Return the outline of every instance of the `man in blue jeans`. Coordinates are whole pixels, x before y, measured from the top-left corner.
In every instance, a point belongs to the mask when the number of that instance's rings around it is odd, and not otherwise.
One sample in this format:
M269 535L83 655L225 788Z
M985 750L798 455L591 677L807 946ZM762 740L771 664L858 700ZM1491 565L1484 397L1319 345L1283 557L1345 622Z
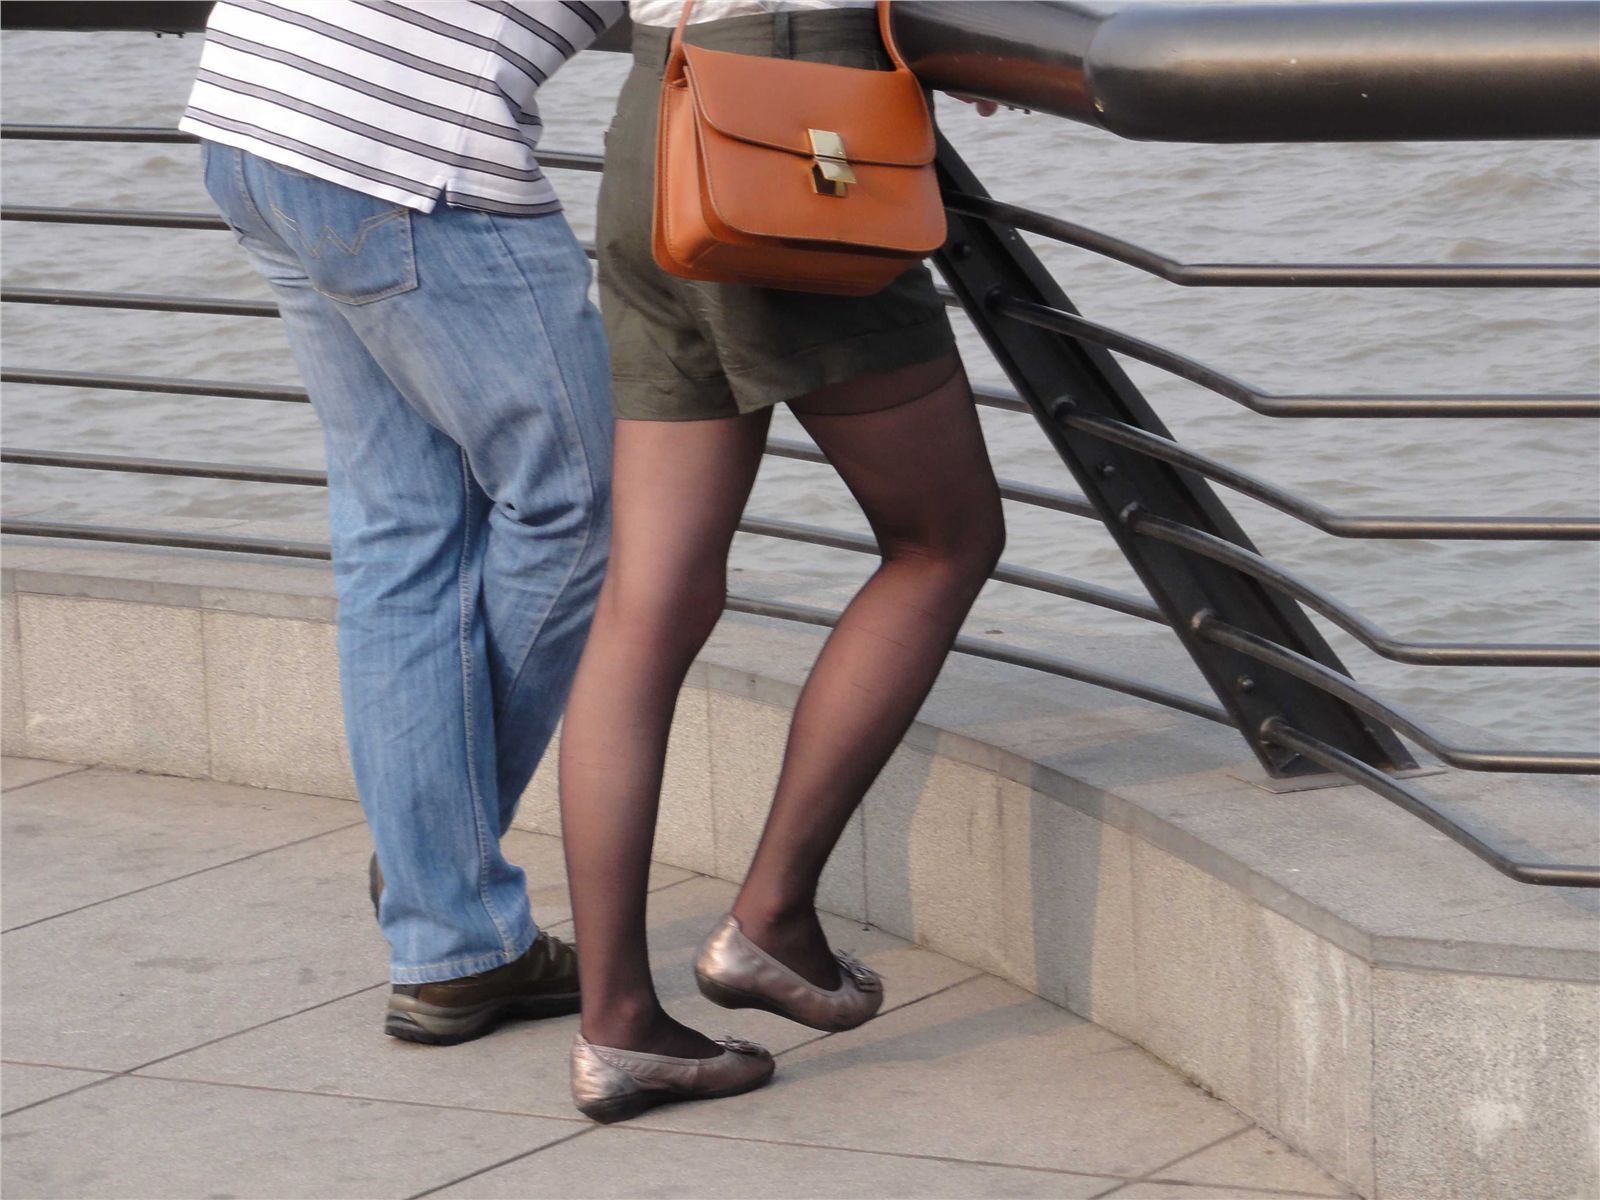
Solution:
M392 990L384 1028L393 1036L442 1045L481 1036L508 1014L553 1015L578 1008L575 951L534 924L522 871L504 859L499 841L558 721L604 570L609 533L610 375L598 315L588 300L589 265L536 161L536 87L622 13L620 2L402 3L343 0L244 0L216 5L183 128L203 138L206 188L277 297L293 353L325 432L343 700L355 778L376 847L373 894L391 951Z

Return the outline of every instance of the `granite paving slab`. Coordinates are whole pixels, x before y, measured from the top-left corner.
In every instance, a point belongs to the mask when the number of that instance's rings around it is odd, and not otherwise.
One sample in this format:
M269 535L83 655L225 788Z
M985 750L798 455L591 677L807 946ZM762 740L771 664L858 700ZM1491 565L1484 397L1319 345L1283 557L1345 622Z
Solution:
M682 1132L712 1132L764 1140L883 1151L1135 1178L1248 1125L1244 1118L1122 1039L996 978L982 976L885 1015L860 1029L813 1042L780 1057L775 1082L737 1106L666 1108L637 1119L638 1126Z
M30 1064L6 1062L0 1065L0 1114L9 1114L17 1110L92 1084L111 1077L102 1072L40 1066Z
M7 792L61 775L84 770L82 766L72 763L66 763L12 756L0 757L0 788Z
M1001 981L853 920L824 916L830 942L853 951L886 976L886 1012L862 1030L826 1036L763 1012L722 1010L699 997L690 968L695 947L732 902L734 885L674 868L656 868L650 907L653 965L668 1009L701 1028L767 1042L780 1055L772 1087L724 1102L663 1108L615 1129L584 1122L570 1105L565 1065L577 1017L509 1024L493 1036L450 1049L414 1046L381 1035L385 964L365 892L366 830L336 827L38 921L5 934L4 1077L4 1194L34 1197L200 1197L485 1196L839 1197L1340 1196L1339 1186L1233 1111L1113 1034ZM36 845L60 857L63 878L104 871L159 830L203 829L212 856L316 813L354 813L348 802L104 771L55 777L20 791L56 789L65 799L27 809ZM560 841L514 830L507 853L527 868L535 911L554 933L569 931ZM104 824L91 821L94 796L108 797ZM164 868L187 866L175 843Z
M413 1195L567 1136L580 1127L576 1123L394 1103L124 1077L9 1117L2 1136L6 1156L0 1174L6 1196L123 1200L229 1196L317 1200Z
M0 813L3 818L3 920L8 930L360 822L360 809L350 802L286 793L273 793L216 782L98 770L76 770L6 794Z
M444 1050L397 1041L380 1034L385 992L378 988L209 1045L155 1065L148 1073L167 1078L198 1079L355 1096L409 1100L565 1118L575 1117L568 1089L568 1054L579 1023L576 1017L509 1023L491 1036ZM696 877L658 889L651 897L652 955L662 1000L677 1017L715 1036L731 1035L756 1040L779 1052L823 1036L817 1032L759 1010L724 1010L699 995L690 966L695 947L732 900L732 884ZM976 974L974 970L878 932L829 916L824 925L834 943L850 946L891 979L888 1004L902 1006ZM566 933L566 925L554 925L553 933Z
M757 1196L779 1200L883 1200L890 1197L971 1200L975 1197L1062 1200L1092 1197L1117 1183L1107 1178L922 1158L615 1127L587 1133L437 1193L460 1200L570 1200L629 1200L640 1197L684 1196L702 1200L745 1200Z

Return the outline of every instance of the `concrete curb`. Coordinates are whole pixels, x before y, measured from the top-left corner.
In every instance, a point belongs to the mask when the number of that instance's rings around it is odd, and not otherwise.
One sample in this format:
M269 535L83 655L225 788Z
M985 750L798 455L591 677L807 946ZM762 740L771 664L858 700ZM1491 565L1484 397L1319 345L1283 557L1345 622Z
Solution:
M1600 964L1593 893L1515 886L1423 825L1354 787L1277 795L1248 783L1243 748L1230 730L1082 686L957 658L843 839L824 879L823 905L1003 977L1145 1046L1369 1196L1592 1196L1600 1193L1594 1130L1600 1126ZM3 577L5 752L343 797L355 795L344 753L327 566L147 550L70 547L9 540ZM737 880L755 844L781 758L788 716L821 632L729 617L698 662L679 701L655 856L692 870ZM1596 855L1594 789L1547 780L1489 779L1452 772L1426 781L1433 792L1535 855L1574 859ZM1187 668L1151 638L1074 638L1074 655L1181 684ZM525 796L518 825L557 833L553 755Z

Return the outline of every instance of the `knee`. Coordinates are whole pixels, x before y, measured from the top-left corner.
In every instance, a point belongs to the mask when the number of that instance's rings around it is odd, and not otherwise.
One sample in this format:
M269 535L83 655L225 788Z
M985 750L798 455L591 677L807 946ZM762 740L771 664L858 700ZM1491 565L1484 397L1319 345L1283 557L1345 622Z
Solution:
M722 570L705 570L675 579L652 578L643 573L636 575L614 564L602 589L598 619L658 647L671 648L691 659L705 643L720 619L726 602L726 576Z
M992 508L968 511L939 528L936 537L886 540L882 545L884 562L912 564L935 575L953 590L975 596L999 563L1006 544L1006 531L1002 513L997 502Z

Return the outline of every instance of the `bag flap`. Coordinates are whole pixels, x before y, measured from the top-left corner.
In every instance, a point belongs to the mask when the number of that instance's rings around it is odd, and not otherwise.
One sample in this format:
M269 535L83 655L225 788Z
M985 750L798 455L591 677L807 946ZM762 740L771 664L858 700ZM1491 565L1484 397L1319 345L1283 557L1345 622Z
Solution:
M807 129L815 128L840 134L849 162L907 167L926 166L936 155L933 131L921 85L908 70L882 71L795 60L749 56L684 45L686 71L699 117L725 136L810 158L813 152Z
M699 186L715 218L737 235L801 244L920 258L936 250L945 240L945 215L932 166L909 169L895 165L851 163L856 179L845 197L821 195L811 185L811 158L779 152L723 135L703 122L698 124Z

